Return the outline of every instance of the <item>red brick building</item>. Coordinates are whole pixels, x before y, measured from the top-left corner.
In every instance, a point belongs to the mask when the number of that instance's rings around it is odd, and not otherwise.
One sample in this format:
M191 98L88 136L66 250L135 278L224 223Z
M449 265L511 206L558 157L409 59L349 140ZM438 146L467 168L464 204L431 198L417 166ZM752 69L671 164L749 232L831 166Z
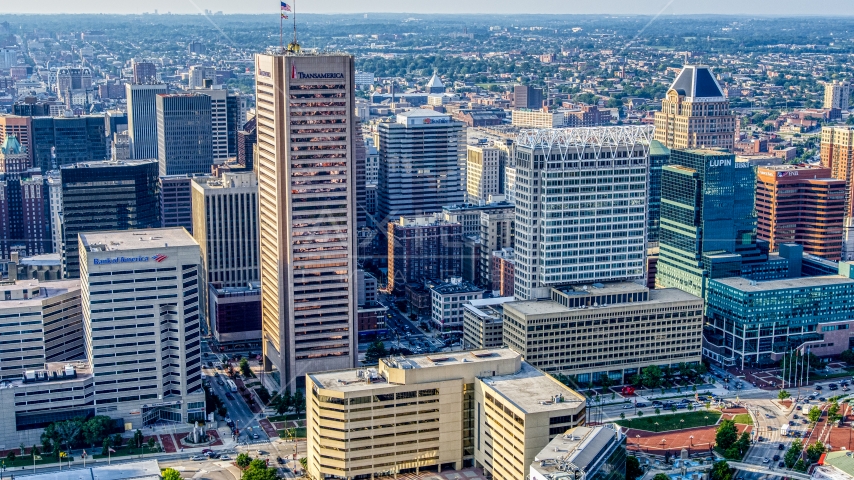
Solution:
M831 178L831 168L807 165L758 166L756 189L757 237L770 242L770 251L776 251L781 243L796 243L802 245L805 253L836 261L840 260L843 240L843 222L845 213L846 181Z
M506 248L499 251L493 252L491 260L492 270L492 291L499 291L501 297L507 297L514 296L515 269L513 248Z

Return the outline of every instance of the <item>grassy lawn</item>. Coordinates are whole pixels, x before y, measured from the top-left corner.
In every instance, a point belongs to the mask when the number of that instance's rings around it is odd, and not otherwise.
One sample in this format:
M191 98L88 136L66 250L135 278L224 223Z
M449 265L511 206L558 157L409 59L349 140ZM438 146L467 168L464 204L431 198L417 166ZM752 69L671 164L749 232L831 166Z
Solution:
M619 425L630 428L656 432L675 430L704 426L713 425L717 422L721 415L719 412L705 411L700 412L690 412L667 415L660 415L646 416L629 420L622 420L616 421Z
M305 427L296 427L295 430L295 438L300 439L306 438L307 434L307 431ZM280 438L286 439L290 437L288 437L285 430L279 430L278 433Z
M289 413L286 415L280 415L267 417L268 420L272 422L281 422L295 420L304 420L307 414L303 413L298 417L294 414Z
M753 421L750 415L748 414L739 414L734 416L734 420L736 424L753 425Z
M33 458L30 454L25 456L16 456L15 460L11 461L7 458L3 458L2 461L6 469L22 467L33 467ZM41 465L55 463L57 462L57 458L53 455L45 455L41 455L42 460L36 460L36 465ZM62 459L64 465L67 465L68 459L66 457ZM76 463L72 456L72 466Z
M108 454L110 458L114 457L139 456L141 451L139 448L130 448L126 447L117 448L115 453ZM146 454L151 453L157 453L149 450L147 446L142 449L142 452ZM94 458L99 459L104 459L108 458L108 455L94 455Z

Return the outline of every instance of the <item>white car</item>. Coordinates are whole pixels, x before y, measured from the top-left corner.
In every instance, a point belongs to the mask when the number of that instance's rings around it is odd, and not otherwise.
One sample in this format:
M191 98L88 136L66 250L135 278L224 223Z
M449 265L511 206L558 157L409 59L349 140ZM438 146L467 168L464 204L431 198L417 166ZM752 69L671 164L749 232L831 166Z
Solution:
M229 455L225 455L225 454L219 457L220 460L231 460L231 457Z
M623 407L623 409L629 409L633 408L633 405L631 404L625 404Z
M771 461L767 458L763 458L763 459L762 463L765 464L769 463Z

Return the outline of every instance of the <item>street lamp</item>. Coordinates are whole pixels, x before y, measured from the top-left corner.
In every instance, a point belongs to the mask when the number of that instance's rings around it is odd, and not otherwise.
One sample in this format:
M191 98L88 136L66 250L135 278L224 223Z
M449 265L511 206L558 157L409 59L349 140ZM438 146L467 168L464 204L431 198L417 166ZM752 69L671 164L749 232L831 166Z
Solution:
M693 446L693 440L694 436L692 434L690 437L689 435L690 446Z
M656 430L657 433L658 431L658 429L659 423L657 422L654 423Z

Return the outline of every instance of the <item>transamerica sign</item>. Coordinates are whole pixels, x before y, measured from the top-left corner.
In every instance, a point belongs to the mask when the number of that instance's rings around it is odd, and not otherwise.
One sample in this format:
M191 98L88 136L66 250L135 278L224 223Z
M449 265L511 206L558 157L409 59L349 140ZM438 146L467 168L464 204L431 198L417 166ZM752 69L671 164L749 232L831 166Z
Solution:
M345 78L344 73L311 73L297 72L295 64L292 64L291 75L291 79L341 79Z

